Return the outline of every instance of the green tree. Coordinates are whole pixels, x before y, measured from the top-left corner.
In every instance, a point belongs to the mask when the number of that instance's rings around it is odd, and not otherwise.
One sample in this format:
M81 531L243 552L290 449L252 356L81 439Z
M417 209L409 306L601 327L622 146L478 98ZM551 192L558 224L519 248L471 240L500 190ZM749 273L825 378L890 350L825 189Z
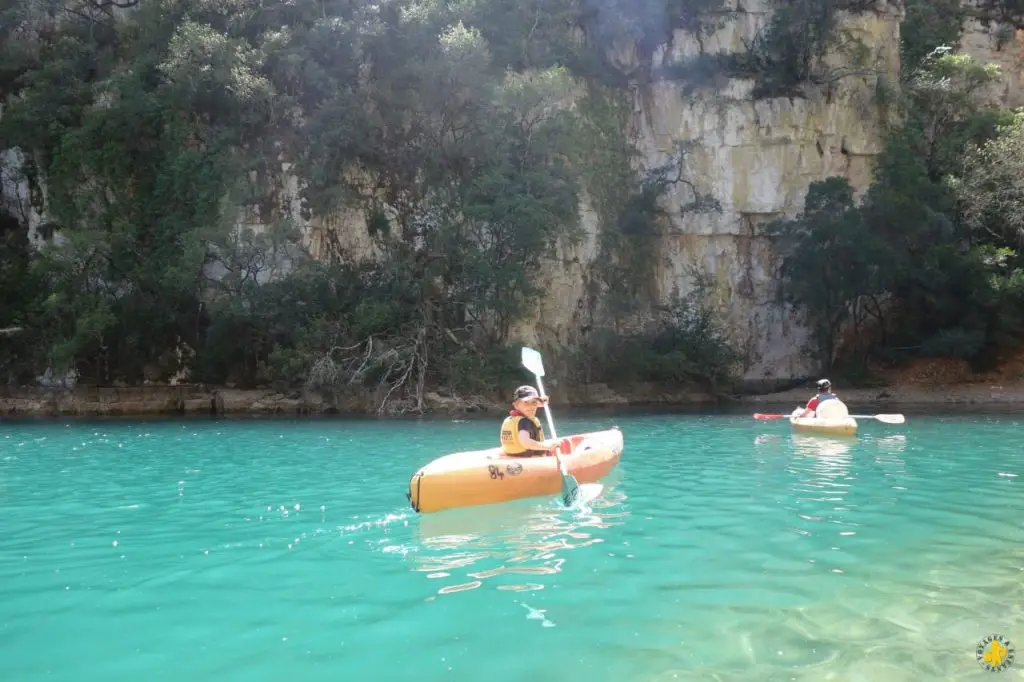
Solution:
M994 136L1002 114L984 100L985 91L1000 77L996 68L950 50L937 49L924 59L919 67L905 76L902 124L892 130L875 172L875 180L865 198L863 209L867 223L885 245L891 269L887 346L904 349L891 356L897 358L909 351L929 355L942 354L976 358L987 349L988 307L978 305L963 282L985 280L978 268L981 262L970 249L971 241L959 215L957 197L949 179L960 172L965 147Z
M882 243L866 224L863 215L855 204L852 189L845 178L833 177L809 185L802 213L795 218L778 220L766 227L766 233L776 238L781 257L780 276L780 293L782 300L795 306L805 314L814 344L810 351L818 358L822 371L832 371L841 347L845 329L852 325L854 332L859 334L866 314L880 316L879 302L889 283L888 257ZM862 345L853 352L865 351Z
M836 178L810 187L804 213L793 220L781 220L775 227L783 257L782 288L784 298L805 311L825 366L864 360L868 352L877 359L897 360L916 355L958 356L980 365L1019 338L1021 316L1016 238L1016 204L1021 198L1015 184L1018 124L1002 125L1008 115L985 101L986 90L998 77L998 70L945 48L932 51L906 75L898 111L902 120L889 131L885 148L876 165L875 177L860 206L856 206L846 182Z
M1019 244L1024 236L1024 111L1017 111L1006 124L999 127L996 136L979 145L972 145L965 150L962 175L954 186L961 200L961 213L965 226L973 232L976 240L1009 246Z

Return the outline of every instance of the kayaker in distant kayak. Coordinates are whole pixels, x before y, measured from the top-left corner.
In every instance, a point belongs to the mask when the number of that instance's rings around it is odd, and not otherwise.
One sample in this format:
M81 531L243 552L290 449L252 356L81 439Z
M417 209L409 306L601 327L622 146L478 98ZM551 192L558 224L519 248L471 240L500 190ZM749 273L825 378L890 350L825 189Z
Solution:
M833 400L838 400L837 396L833 393L830 381L827 379L822 379L816 382L817 394L809 400L802 413L795 415L799 418L807 418L816 416L816 413L820 404L826 401Z
M515 390L513 398L513 408L500 427L500 443L505 454L512 456L540 456L549 455L558 444L558 440L545 440L543 427L536 414L541 405L549 400L547 396L541 398L534 387L525 384Z

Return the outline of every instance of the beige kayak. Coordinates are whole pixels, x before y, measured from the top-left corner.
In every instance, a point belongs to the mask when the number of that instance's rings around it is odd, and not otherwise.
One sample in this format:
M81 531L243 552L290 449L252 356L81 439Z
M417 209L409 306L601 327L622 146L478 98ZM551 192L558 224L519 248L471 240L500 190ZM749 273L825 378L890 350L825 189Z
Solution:
M555 456L515 457L505 456L500 447L455 453L440 457L421 468L411 477L407 497L412 508L419 513L437 512L447 509L505 502L522 498L560 495L562 488L562 480ZM560 456L569 471L581 484L595 483L612 471L620 459L623 448L623 435L617 427L609 430L561 437Z

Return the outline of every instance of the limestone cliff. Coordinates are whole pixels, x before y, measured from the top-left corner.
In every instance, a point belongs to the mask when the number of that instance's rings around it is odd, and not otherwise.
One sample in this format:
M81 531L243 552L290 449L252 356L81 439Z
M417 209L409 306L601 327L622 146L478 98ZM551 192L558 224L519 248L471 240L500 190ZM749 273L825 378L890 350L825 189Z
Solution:
M712 196L721 204L721 213L682 214L678 208L695 198L687 185L679 185L664 201L672 222L660 250L665 258L656 265L659 295L668 296L674 287L687 289L686 268L693 263L712 275L718 286L718 300L732 336L749 355L742 377L751 383L802 376L814 371L802 349L806 336L793 313L773 303L774 262L771 244L758 229L775 217L800 211L809 182L842 174L860 191L870 183L872 158L881 151L881 109L875 105L879 79L894 83L899 74L899 25L904 13L897 2L873 12L839 18L841 40L828 59L834 80L827 86L808 91L808 98L752 99L753 80L733 79L687 94L682 83L662 79L633 89L632 137L641 153L641 167L650 168L666 162L680 141L688 145L685 174L698 192ZM572 266L552 265L549 295L532 329L524 329L525 340L536 343L537 330L571 340L589 269L601 268L596 247L597 221L592 209L581 207L589 239L583 247L562 257ZM687 61L703 53L741 53L768 21L772 12L769 1L731 2L725 23L707 38L676 30L671 43L655 52L652 68L686 65ZM624 70L638 66L634 50L618 56Z
M769 385L816 371L803 349L807 336L796 312L774 303L776 261L771 242L758 229L776 217L800 212L809 183L834 175L845 176L859 193L871 183L873 158L881 152L885 109L878 104L880 88L896 87L900 74L900 24L905 15L901 0L876 2L874 11L840 16L837 40L827 59L827 86L805 89L806 98L753 99L751 80L734 78L691 93L678 80L662 79L632 89L633 111L630 135L641 153L641 170L664 163L679 142L687 143L686 176L698 192L713 196L722 205L721 213L684 214L678 209L695 198L689 187L680 184L664 203L671 214L671 228L660 249L665 258L656 265L660 296L687 285L685 270L691 263L707 270L718 284L717 300L733 337L748 353L742 377L748 383ZM561 261L552 264L549 293L538 319L522 328L523 339L536 344L549 335L569 342L577 325L590 271L602 267L596 243L600 223L590 205L580 207L589 238L583 247L563 252ZM728 17L713 34L700 38L684 31L674 31L672 42L656 51L651 67L686 69L687 61L705 53L741 53L767 24L773 11L770 0L727 0L724 16ZM1003 76L991 96L1006 108L1024 105L1024 32L1008 25L967 18L957 47L981 62L998 64ZM625 72L641 68L634 50L625 50L617 58Z
M633 46L617 50L611 61L635 83L629 90L632 112L627 137L639 152L639 173L667 163L681 143L687 148L683 171L688 183L678 184L662 202L671 219L657 251L664 256L654 266L656 297L664 301L674 291L687 291L690 265L709 273L717 284L717 301L731 336L747 355L741 378L755 384L804 376L814 371L803 348L807 336L795 313L775 303L773 294L775 261L771 243L759 229L774 218L799 212L809 183L839 174L861 191L870 183L872 158L881 151L883 109L876 105L879 83L895 84L899 76L899 28L903 15L901 2L880 2L873 12L839 16L838 39L827 60L828 84L809 89L805 98L754 99L752 79L729 78L691 92L680 80L642 78L644 72L683 70L697 56L715 53L742 53L772 17L771 0L726 0L717 30L701 36L679 29L653 56L651 63L642 65ZM599 269L605 266L599 246L602 218L585 197L579 209L585 239L578 245L564 246L550 262L545 296L535 317L520 324L515 332L521 342L549 347L579 343L583 327L603 324L602 320L586 319ZM350 253L371 254L372 245L358 213L340 217L318 217L307 223L314 243L340 235ZM685 213L679 209L695 199L693 190L718 201L721 212Z
M983 22L969 17L964 23L960 43L961 51L984 63L990 63L1000 66L1001 79L991 94L1000 105L1006 107L1019 107L1024 105L1024 89L1021 84L1024 80L1024 30L1017 29L1012 26L995 22Z
M663 201L671 219L657 251L664 257L654 264L657 296L665 300L674 289L687 290L689 265L710 273L717 284L717 301L733 338L748 354L742 377L751 383L805 376L814 371L803 348L806 335L795 313L773 302L775 260L771 242L761 234L761 227L774 218L799 212L809 183L836 175L845 176L857 190L865 190L871 179L872 159L881 152L884 108L877 105L879 88L899 81L900 23L904 15L901 0L879 0L871 11L842 15L821 85L805 88L805 97L753 98L754 80L727 77L692 92L681 79L649 77L652 71L681 73L700 54L742 53L772 17L772 0L726 0L720 26L708 35L679 30L646 61L631 46L618 49L612 61L630 78L631 121L625 134L640 152L637 171L663 165L682 142L687 148L684 171L688 183L677 184ZM592 202L585 198L579 208L585 237L579 245L562 247L547 269L549 281L536 317L518 326L518 340L543 346L577 343L596 275L605 265L598 245L603 224ZM303 218L299 212L301 178L291 177L284 166L279 210L293 216L304 228L308 245L316 255L325 240L340 241L353 256L372 257L374 247L360 212ZM1024 37L1019 33L968 21L961 46L976 58L999 63L1007 74L1005 89L996 94L1009 106L1022 103L1020 83ZM46 218L32 209L27 187L8 172L19 165L19 153L8 152L0 160L4 199L26 217L33 235ZM680 207L694 200L693 190L715 198L722 208L718 213L684 213ZM244 221L258 227L258 218Z

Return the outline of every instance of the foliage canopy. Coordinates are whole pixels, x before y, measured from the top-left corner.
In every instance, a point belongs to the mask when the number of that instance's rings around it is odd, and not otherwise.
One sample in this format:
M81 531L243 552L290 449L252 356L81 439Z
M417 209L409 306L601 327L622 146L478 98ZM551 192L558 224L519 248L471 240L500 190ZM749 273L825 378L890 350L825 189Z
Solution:
M21 150L8 186L22 185L43 217L42 232L57 239L36 254L25 238L26 215L3 215L3 280L10 285L4 318L24 330L1 341L7 383L27 382L47 369L57 376L74 371L83 382L106 384L164 381L188 367L193 381L249 386L270 383L339 392L372 391L384 407L422 408L426 386L489 391L522 378L506 347L516 324L531 313L542 287L542 261L556 255L556 245L577 240L580 188L595 181L592 159L618 171L615 182L625 204L649 190L631 169L630 147L612 110L621 109L622 94L609 87L625 77L608 62L608 44L625 37L653 49L674 25L695 30L698 5L651 2L639 14L605 1L391 0L370 4L339 0L125 0L7 0L0 8L0 148ZM377 258L368 263L352 257L370 241Z

